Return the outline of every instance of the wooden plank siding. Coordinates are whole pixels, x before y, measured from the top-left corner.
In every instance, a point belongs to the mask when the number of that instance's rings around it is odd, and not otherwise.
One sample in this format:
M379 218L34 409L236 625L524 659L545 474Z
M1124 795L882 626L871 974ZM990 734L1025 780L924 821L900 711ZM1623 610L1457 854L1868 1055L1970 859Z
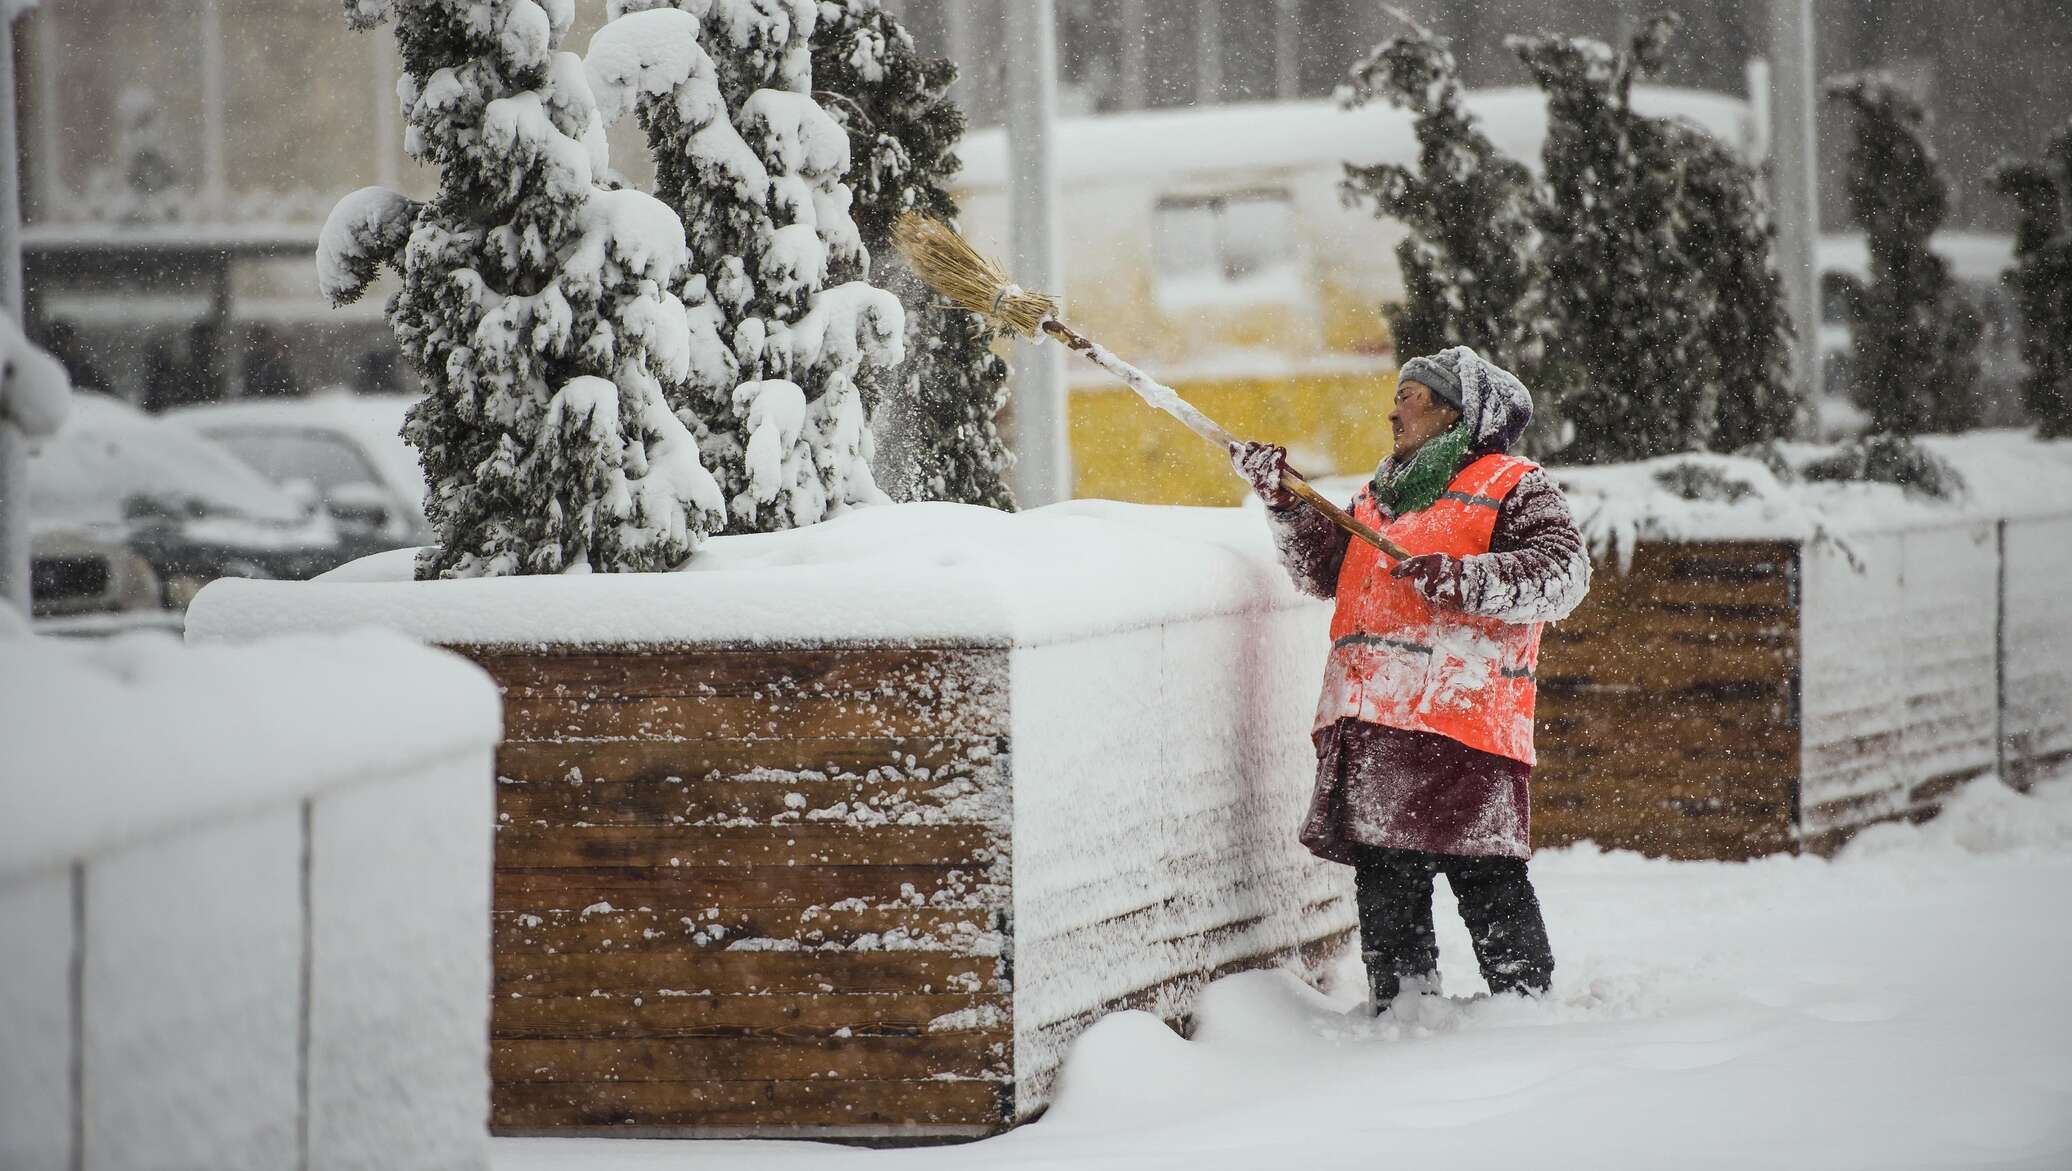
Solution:
M491 1027L492 1127L504 1134L976 1135L1003 1128L1012 1112L1012 997L1005 939L1010 909L1005 648L728 648L677 646L615 649L460 647L504 688L507 738L499 753Z
M1792 847L1799 769L1799 549L1794 543L1642 544L1625 570L1601 564L1588 599L1570 619L1547 628L1542 644L1536 740L1540 759L1533 778L1533 839L1539 847L1584 841L1674 858L1747 858Z
M1294 843L1311 772L1307 711L1325 641L1322 609L1307 607L1179 635L1160 626L1035 646L460 647L504 688L507 741L499 748L493 940L492 1125L499 1133L928 1139L994 1134L1046 1107L1070 1043L1104 1013L1140 1007L1183 1027L1200 988L1218 975L1268 965L1316 978L1349 942L1351 887ZM2072 519L1971 524L1817 541L1643 543L1625 568L1601 564L1586 604L1544 633L1532 837L1541 848L1583 841L1677 859L1746 859L1783 851L1829 851L1877 820L1928 817L1945 794L1998 765L2014 780L2072 757L2072 618L2059 587L2072 562ZM1076 780L1089 772L1130 778L1130 801L1091 801ZM1172 712L1232 712L1228 721L1176 725Z
M1997 769L2017 787L2072 758L2072 674L2064 668L2072 620L2061 584L2072 559L2072 517L1954 522L1807 542L1661 542L1641 545L1627 570L1600 565L1590 597L1571 619L1548 628L1542 646L1533 818L1535 844L1549 847L1581 840L1668 857L1741 859L1779 851L1832 852L1868 824L1931 818L1950 792Z

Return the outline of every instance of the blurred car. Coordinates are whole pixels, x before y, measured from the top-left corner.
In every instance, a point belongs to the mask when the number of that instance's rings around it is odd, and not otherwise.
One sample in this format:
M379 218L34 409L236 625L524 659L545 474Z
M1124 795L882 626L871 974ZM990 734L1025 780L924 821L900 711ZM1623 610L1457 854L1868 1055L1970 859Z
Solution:
M358 396L342 390L300 399L262 399L193 406L170 412L166 417L221 445L279 486L321 502L349 537L374 550L429 544L433 538L422 509L424 481L417 457L400 435L406 411L414 399L406 396Z
M32 445L27 471L34 613L53 619L96 613L146 611L152 606L181 612L201 586L220 576L307 578L369 550L344 539L329 515L300 501L221 448L186 428L157 419L105 394L79 390L72 398L70 419L57 434Z
M147 560L124 545L73 531L53 530L35 534L31 539L31 580L32 610L39 628L49 632L99 625L99 619L110 615L155 616L166 614L161 581Z

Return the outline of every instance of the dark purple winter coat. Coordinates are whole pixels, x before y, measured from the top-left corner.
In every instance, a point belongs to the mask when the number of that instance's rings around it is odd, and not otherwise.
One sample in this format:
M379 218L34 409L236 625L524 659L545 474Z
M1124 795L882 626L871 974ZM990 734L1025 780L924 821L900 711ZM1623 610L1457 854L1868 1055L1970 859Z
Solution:
M1299 836L1319 857L1352 864L1355 843L1461 856L1530 856L1529 764L1477 750L1444 736L1342 719L1314 732L1319 764L1312 801ZM1417 586L1432 602L1518 623L1555 621L1571 613L1588 590L1591 563L1561 491L1544 471L1528 472L1500 507L1489 552L1450 562L1446 577ZM1307 507L1268 510L1281 559L1299 589L1321 598L1333 598L1350 537L1320 513ZM1530 416L1529 398L1521 411L1470 402L1470 422L1476 425L1476 450L1466 458L1510 448Z

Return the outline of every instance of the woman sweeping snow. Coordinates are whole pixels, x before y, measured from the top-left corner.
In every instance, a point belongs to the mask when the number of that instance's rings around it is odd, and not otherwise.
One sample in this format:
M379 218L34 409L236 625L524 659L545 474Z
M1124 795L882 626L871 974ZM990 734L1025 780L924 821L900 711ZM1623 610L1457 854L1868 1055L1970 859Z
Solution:
M1315 792L1300 838L1318 857L1355 866L1360 933L1373 1013L1384 1011L1401 992L1437 992L1437 953L1432 917L1433 875L1446 874L1470 933L1481 970L1493 993L1546 991L1554 964L1541 912L1527 872L1535 670L1541 624L1568 616L1589 589L1590 562L1560 490L1533 462L1507 454L1532 417L1531 397L1519 380L1464 346L1404 364L1390 421L1396 447L1352 502L1354 516L1417 555L1396 563L1299 502L1282 484L1286 449L1258 442L1235 445L1232 459L1265 501L1283 562L1300 589L1336 601L1323 691L1313 735L1319 758Z

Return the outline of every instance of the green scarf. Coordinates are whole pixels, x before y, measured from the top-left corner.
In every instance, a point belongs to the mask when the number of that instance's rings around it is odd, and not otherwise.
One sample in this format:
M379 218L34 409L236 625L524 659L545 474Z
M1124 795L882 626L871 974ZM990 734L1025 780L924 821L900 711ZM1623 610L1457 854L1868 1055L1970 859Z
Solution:
M1371 484L1375 500L1388 516L1397 517L1427 508L1437 501L1460 470L1469 447L1470 437L1464 422L1427 441L1412 454L1408 461L1398 466L1392 454L1378 466Z

